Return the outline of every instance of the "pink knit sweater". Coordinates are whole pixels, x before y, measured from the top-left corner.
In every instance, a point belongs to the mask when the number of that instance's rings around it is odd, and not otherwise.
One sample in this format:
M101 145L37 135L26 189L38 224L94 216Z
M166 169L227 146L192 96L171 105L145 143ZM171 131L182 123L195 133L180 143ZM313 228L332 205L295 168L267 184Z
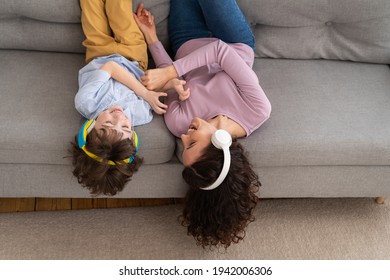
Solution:
M258 78L252 68L254 60L254 52L249 46L240 43L228 44L215 38L203 38L188 41L180 47L173 62L160 42L153 43L149 48L157 67L165 67L173 64L178 74L186 80L186 86L190 88L191 94L187 100L181 102L176 93L169 94L166 100L168 108L164 116L167 127L177 137L186 132L193 118L198 117L207 120L218 115L225 115L243 127L248 136L269 118L271 110L270 103L259 83Z

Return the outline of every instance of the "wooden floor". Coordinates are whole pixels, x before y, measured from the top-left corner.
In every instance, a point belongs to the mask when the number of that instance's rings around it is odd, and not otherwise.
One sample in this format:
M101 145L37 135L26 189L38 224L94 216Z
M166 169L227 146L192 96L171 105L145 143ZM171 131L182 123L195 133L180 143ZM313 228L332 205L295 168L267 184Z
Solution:
M0 198L0 213L11 212L20 212L43 211L68 210L96 209L107 208L122 208L129 207L152 206L156 206L176 204L183 204L183 198L170 198L148 199L133 199L111 198ZM375 201L379 204L384 204L385 201L385 197L377 197Z
M182 202L182 199L172 198L146 199L132 199L110 198L0 198L0 213L9 212L18 212L41 211L70 210L92 209L103 208L119 208L128 207L151 206L178 204Z

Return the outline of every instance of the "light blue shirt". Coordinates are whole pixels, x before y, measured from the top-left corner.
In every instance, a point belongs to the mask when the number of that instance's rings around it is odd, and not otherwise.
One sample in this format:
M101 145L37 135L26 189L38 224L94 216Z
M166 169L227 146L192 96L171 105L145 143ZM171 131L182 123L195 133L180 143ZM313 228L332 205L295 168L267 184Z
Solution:
M122 107L126 115L132 122L133 126L145 124L151 121L153 116L151 106L145 101L134 93L135 92L121 83L111 78L107 71L98 69L103 65L109 61L115 61L130 72L139 80L143 73L138 66L138 62L133 62L118 54L108 56L95 58L79 71L79 89L75 97L75 106L77 111L83 116L88 119L96 119L100 113L113 105L117 105Z

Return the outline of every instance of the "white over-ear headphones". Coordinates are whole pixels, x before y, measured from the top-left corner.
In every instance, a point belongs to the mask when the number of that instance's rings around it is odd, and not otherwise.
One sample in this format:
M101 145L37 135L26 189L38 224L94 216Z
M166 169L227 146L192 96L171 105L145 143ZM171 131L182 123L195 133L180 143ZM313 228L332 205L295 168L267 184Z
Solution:
M207 187L203 188L200 189L204 190L212 190L218 187L223 181L226 177L230 168L231 160L230 150L229 149L232 143L232 138L230 134L225 130L219 129L213 133L211 140L212 144L217 148L223 150L224 157L224 161L222 170L219 176L213 184Z

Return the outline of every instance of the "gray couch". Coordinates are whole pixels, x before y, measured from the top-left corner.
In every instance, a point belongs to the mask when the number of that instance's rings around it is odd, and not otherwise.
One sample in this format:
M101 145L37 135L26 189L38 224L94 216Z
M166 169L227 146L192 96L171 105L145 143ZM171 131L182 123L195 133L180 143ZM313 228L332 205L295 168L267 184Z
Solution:
M273 107L271 118L258 130L248 138L240 140L249 152L250 159L262 182L261 197L373 197L390 195L390 67L390 1L386 0L240 0L239 4L253 28L256 38L256 59L254 68ZM83 120L74 108L74 96L78 88L77 79L78 71L84 64L83 34L80 23L80 10L78 0L32 0L16 1L0 0L0 197L90 197L89 192L80 186L72 175L70 159L66 157L70 142L77 132ZM118 197L136 198L183 197L187 188L181 177L180 141L171 135L165 127L162 116L155 116L152 122L137 129L141 142L139 154L144 157L145 163ZM159 34L164 46L169 47L167 32L168 0L144 0L145 6L155 14ZM135 8L140 1L134 1Z

